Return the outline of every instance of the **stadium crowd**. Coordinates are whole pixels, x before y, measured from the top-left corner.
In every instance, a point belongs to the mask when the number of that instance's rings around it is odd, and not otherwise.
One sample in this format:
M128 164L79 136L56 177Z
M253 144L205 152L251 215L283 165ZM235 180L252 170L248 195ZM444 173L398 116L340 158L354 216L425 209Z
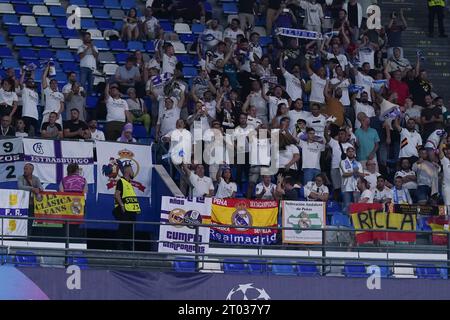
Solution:
M371 1L353 0L316 1L270 0L264 5L254 0L239 0L239 14L229 19L227 26L205 11L203 2L195 0L155 0L140 17L138 9L131 9L124 18L123 28L112 35L122 40L155 41L156 53L152 55L139 51L134 51L113 76L94 86L99 52L89 33L84 33L78 53L80 60L80 74L69 72L66 86L59 90L51 62L45 65L41 81L42 90L38 90L32 69L25 65L18 80L13 69L8 69L0 90L1 136L41 136L47 138L89 139L128 142L138 142L133 136L133 125L142 125L149 136L153 134L157 163L163 163L176 177L174 169L180 171L179 184L185 195L226 198L240 195L249 198L325 201L333 199L344 203L344 209L352 202L410 203L450 205L450 141L447 135L450 112L428 78L421 52L411 62L403 55L402 34L408 26L403 11L391 13L388 24L379 29L368 28L366 10ZM225 144L227 158L220 164L185 164L175 167L168 156L173 150L170 139L174 131L191 131L194 143L201 143L205 149L217 147L207 128L226 134L233 140L246 139L244 146ZM188 81L183 73L183 64L175 55L179 34L165 31L159 21L166 19L177 23L204 24L204 31L189 48L198 57L198 74ZM265 174L265 166L250 162L250 150L255 138L261 144L269 145L275 131L279 136L277 175ZM102 95L93 113L86 110L86 99L92 95ZM252 134L260 129L269 130L269 136L265 138ZM99 130L97 120L105 120L104 132ZM256 20L265 19L265 26L256 26ZM201 138L194 133L194 127L201 128ZM282 31L297 28L293 36ZM245 163L235 164L240 156ZM297 29L312 31L308 35Z

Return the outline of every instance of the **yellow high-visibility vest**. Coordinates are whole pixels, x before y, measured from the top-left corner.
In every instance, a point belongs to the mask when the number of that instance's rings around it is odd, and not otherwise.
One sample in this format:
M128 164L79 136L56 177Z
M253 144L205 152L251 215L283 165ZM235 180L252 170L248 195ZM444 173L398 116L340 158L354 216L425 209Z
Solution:
M445 7L445 1L443 0L428 0L428 6L432 7L433 6L440 6Z
M122 178L121 179L123 188L122 193L122 200L126 212L130 212L139 214L141 210L140 207L137 197L135 193L134 188L131 183L129 183L126 179ZM118 206L117 202L116 204L116 208Z

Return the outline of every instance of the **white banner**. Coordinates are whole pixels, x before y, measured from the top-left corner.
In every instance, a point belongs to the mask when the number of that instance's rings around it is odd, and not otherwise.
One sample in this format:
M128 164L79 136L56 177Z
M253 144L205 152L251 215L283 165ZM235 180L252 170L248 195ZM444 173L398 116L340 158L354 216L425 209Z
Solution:
M0 233L0 236L27 236L28 222L26 219L14 219L14 217L28 217L29 201L29 192L21 190L0 190L0 217L2 221Z
M326 203L322 202L308 201L282 201L281 205L282 209L282 217L283 227L294 228L290 230L283 230L282 237L283 243L322 244L322 230L313 230L323 228L326 224ZM309 230L301 230L303 229L311 229Z
M17 181L17 177L22 174L23 166L23 149L22 138L12 138L8 139L0 139L0 182L4 182Z
M80 174L84 176L89 184L94 183L93 160L93 142L72 141L50 140L45 140L28 138L24 138L23 141L25 162L31 162L34 166L34 175L38 176L43 183L60 183L63 177L67 175L67 166L71 163L77 163L80 168Z
M163 196L161 206L161 223L190 224L194 225L203 224L210 224L211 218L211 212L212 198L194 198L172 197ZM210 227L200 227L198 233L198 238L195 237L196 229L192 226L161 225L159 239L159 252L180 253L195 253L195 244L192 242L200 242L205 243L198 246L198 253L207 253L209 247L210 231Z
M134 173L134 177L132 184L138 197L151 197L151 182L152 160L151 146L145 145L140 145L112 142L96 141L97 165L97 193L108 194L114 194L117 181L121 178L123 166L128 164L132 166Z
M318 32L300 29L286 28L280 27L275 30L275 34L287 37L299 38L306 39L315 40L319 40L323 38L322 33Z

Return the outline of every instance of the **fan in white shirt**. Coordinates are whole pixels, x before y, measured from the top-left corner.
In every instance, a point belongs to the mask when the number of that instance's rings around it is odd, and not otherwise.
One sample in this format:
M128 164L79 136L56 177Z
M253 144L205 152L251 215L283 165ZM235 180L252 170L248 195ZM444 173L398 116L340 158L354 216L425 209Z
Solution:
M369 185L367 181L363 178L359 178L357 182L357 187L361 194L360 196L359 203L373 203L373 198L374 196L372 192L369 188Z
M316 176L315 181L310 181L305 185L304 190L304 194L308 201L321 201L325 202L328 201L329 195L329 191L328 187L324 184L324 175L320 174Z
M296 65L292 68L292 73L289 73L283 66L283 54L280 57L280 68L283 75L285 79L286 85L286 91L292 101L296 101L298 99L302 99L303 92L304 86L304 81L301 77L300 66Z
M262 97L268 102L269 106L269 120L272 121L276 116L277 111L279 104L280 104L284 103L287 107L288 105L288 100L282 97L283 91L282 87L280 86L276 86L273 90L273 95L269 96L267 96L262 90Z
M217 172L216 179L218 183L218 188L216 193L215 198L223 199L224 198L234 198L236 195L237 189L237 185L236 183L232 181L232 175L231 168L227 166L228 167L223 167L221 166Z
M362 92L361 94L360 101L358 101L354 100L354 108L356 117L355 122L355 129L357 129L361 127L361 123L358 118L358 114L362 112L363 113L368 117L370 118L375 116L375 111L373 107L369 102L368 98L369 96L367 92Z
M306 62L306 69L311 79L311 87L310 102L316 102L314 103L324 104L325 102L324 90L326 85L326 73L324 67L320 67L315 73L311 68L309 58Z
M384 177L380 176L377 179L376 188L372 189L373 195L373 201L379 203L390 203L392 200L392 193L391 189L385 186L385 181Z
M0 104L1 114L4 115L8 115L12 118L15 113L17 109L18 97L14 90L15 90L14 86L14 82L12 80L4 79L2 81L2 86L0 89Z
M105 136L103 132L103 131L97 129L97 122L95 119L91 119L88 123L89 132L91 136L91 138L89 139L100 141L105 141Z
M352 66L352 71L355 77L355 84L359 86L362 86L364 91L368 93L368 101L372 102L373 83L374 79L369 75L370 68L370 64L365 62L362 66L362 70L361 72L356 69ZM359 98L360 97L360 93L358 93L357 97Z
M422 139L420 134L415 130L416 126L416 121L412 118L408 118L406 125L406 129L401 127L398 118L394 122L395 129L400 133L400 147L399 158L403 158L418 157L418 151L422 145Z
M173 45L169 43L167 43L163 46L165 46L165 51L162 55L162 69L161 74L170 73L170 74L174 74L176 66L178 61L176 56L175 55L175 51Z
M204 166L200 164L195 167L195 173L190 171L186 164L183 164L183 169L191 184L191 197L212 197L214 192L214 186L211 178L204 175L205 171Z
M182 95L182 99L179 101L173 97L160 97L161 100L164 100L165 109L163 113L159 114L156 126L156 134L155 139L158 141L161 137L165 136L171 132L176 129L176 125L177 121L180 117L181 108L184 102L184 95Z
M43 118L42 123L48 122L48 118L51 112L56 112L58 116L57 123L62 126L62 119L61 115L64 110L64 95L58 91L58 86L57 82L54 78L50 82L50 86L48 83L48 75L50 66L48 64L42 76L42 88L44 92L45 98L45 107L43 113Z
M243 31L239 28L240 24L240 23L239 19L235 19L237 18L233 19L232 20L230 25L231 26L224 30L223 37L225 40L228 39L233 43L236 43L237 41L237 36L239 35L243 35L245 38L245 35Z
M262 181L258 184L256 185L255 190L255 195L256 199L273 200L274 198L274 194L276 189L276 185L275 184L271 182L271 176L267 175L262 175Z
M446 206L450 206L450 147L443 142L442 142L439 147L440 153L439 157L443 169L443 173L442 190L444 201Z
M294 101L293 105L293 109L289 111L290 125L289 130L292 134L296 133L296 129L295 128L298 120L301 119L305 120L306 123L307 119L311 116L311 113L303 110L303 101L300 99L298 99Z
M324 138L324 133L327 121L326 117L320 113L320 107L317 103L313 103L310 108L311 110L311 115L306 120L308 128L309 127L313 128L315 131L316 136L323 138Z

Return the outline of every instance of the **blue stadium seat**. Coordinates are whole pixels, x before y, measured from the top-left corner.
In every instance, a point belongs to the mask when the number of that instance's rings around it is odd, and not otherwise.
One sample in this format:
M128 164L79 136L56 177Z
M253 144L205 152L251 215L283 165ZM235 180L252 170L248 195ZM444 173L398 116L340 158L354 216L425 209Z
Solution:
M55 77L53 78L56 79L59 85L65 85L67 82L67 78L65 74L61 72L57 72ZM69 71L71 71L70 69Z
M2 18L3 24L13 26L19 26L20 24L20 23L19 19L17 15L12 15L6 14L2 16Z
M129 54L127 53L117 53L115 56L116 59L116 63L119 64L125 64L126 60L129 56Z
M89 268L88 265L88 261L86 257L78 256L74 256L76 257L69 256L67 259L68 264L70 265L74 265L78 266L81 270L85 270Z
M106 40L94 40L94 44L98 49L100 51L106 51L110 50L108 43Z
M79 64L78 64L74 62L69 62L65 61L67 62L62 62L62 69L65 73L75 71L79 71L80 67Z
M3 35L0 35L0 46L6 46L7 44L7 43Z
M55 23L57 27L63 29L63 28L67 28L67 18L65 17L56 17L55 19Z
M70 5L76 5L80 7L86 7L87 5L86 1L84 0L70 0Z
M64 39L77 38L79 37L79 32L75 29L69 29L66 27L62 27L64 28L60 28L60 29L62 36Z
M33 14L31 6L26 4L16 4L14 7L16 14L21 15L31 15Z
M184 67L183 69L183 73L186 79L187 78L192 78L198 75L197 70L195 67Z
M272 44L272 39L273 41L272 37L266 36L261 36L260 39L259 44L260 42L261 47L265 47L269 45L270 44Z
M300 261L298 265L297 264L298 274L300 276L320 276L320 272L316 263L315 262L305 261Z
M41 48L45 48L49 47L49 44L47 38L43 37L33 37L31 40L32 46L35 47Z
M180 34L179 37L180 41L185 44L191 44L195 42L195 36L192 34Z
M97 19L110 19L110 16L107 10L103 8L94 8L92 11L92 15Z
M442 279L441 273L435 265L427 264L421 264L416 267L416 273L418 277L418 278L425 279Z
M190 55L186 54L181 54L183 55L177 55L177 60L183 64L183 66L194 66Z
M72 53L68 51L60 50L59 49L56 53L56 59L61 62L75 62L75 60Z
M15 265L15 267L38 267L39 265L39 261L38 263L37 257L33 252L25 251L17 251L14 259Z
M174 32L174 27L172 23L170 22L160 22L160 26L166 33L173 32Z
M27 0L11 0L10 2L13 4L26 4L27 2Z
M196 271L196 267L194 259L190 257L176 257L173 263L174 271L179 272L194 272Z
M114 23L112 21L106 20L100 20L98 21L97 22L97 28L102 31L107 30L114 29Z
M331 225L339 227L352 227L352 225L349 216L345 214L335 213L334 213L331 220Z
M21 48L23 49L19 49L19 58L22 59L32 59L36 58L36 51L33 50L29 48ZM0 57L2 57L1 55Z
M383 278L387 278L391 277L392 273L392 271L389 265L384 261L380 261L382 262L371 262L371 265L375 265L379 267L380 269L380 276ZM367 269L367 273L370 274L372 274L368 271Z
M144 49L144 45L139 41L129 41L128 44L128 50L131 51L136 51L138 50L143 51Z
M242 259L224 259L223 264L223 271L226 273L248 273L248 267Z
M52 17L44 16L41 16L37 17L37 22L38 26L43 27L55 27L55 25L54 21Z
M204 32L205 26L203 24L193 23L191 27L191 31L195 34L200 34Z
M45 60L49 60L51 58L55 58L55 52L51 50L45 49L40 49L42 50L38 50L38 54L40 59ZM57 54L60 51L56 51Z
M213 9L211 3L210 3L207 1L205 1L204 4L204 9L206 13L212 13Z
M127 51L127 44L125 42L118 40L113 40L109 42L109 43L111 50L116 51Z
M3 47L1 48L0 49L0 58L13 58L13 54L11 50L7 47ZM22 48L21 50L23 50Z
M31 45L30 38L26 36L16 36L13 38L13 42L14 46L21 47L30 47Z
M118 0L105 0L104 3L105 8L110 9L121 9L121 6Z
M104 1L102 0L87 0L87 7L92 8L104 8ZM98 17L97 16L93 14L94 17Z
M44 0L30 0L27 2L31 5L43 5L45 4Z
M153 41L147 41L145 44L145 50L150 53L154 53L155 51L155 45Z
M129 10L129 9L137 7L136 6L136 1L134 0L122 0L121 3L121 8L125 10Z
M120 21L116 21L114 24L114 28L112 29L118 30L122 30L124 22L121 19Z
M134 124L133 127L133 137L138 138L147 138L148 136L148 135L147 131L143 125L139 124Z
M249 272L252 274L257 274L266 273L267 271L267 265L264 260L249 260L248 263Z
M271 269L272 274L277 275L297 275L294 265L290 264L286 264L291 262L290 261L284 260L274 260Z
M368 275L366 271L366 268L364 264L360 262L346 262L344 266L343 273L345 277L356 278L361 278L368 277Z
M82 19L81 20L81 28L84 29L97 29L96 21L94 19L84 18Z
M223 13L226 14L238 14L238 9L236 4L234 3L224 3L223 6Z
M46 27L44 28L43 29L43 33L45 37L50 38L62 38L62 36L59 30L60 29L58 29L54 27Z
M56 17L66 17L66 13L65 9L61 6L50 6L49 9L49 13L50 11L51 16Z
M96 96L87 96L86 99L86 105L88 109L95 109L97 105L98 99L98 97Z

